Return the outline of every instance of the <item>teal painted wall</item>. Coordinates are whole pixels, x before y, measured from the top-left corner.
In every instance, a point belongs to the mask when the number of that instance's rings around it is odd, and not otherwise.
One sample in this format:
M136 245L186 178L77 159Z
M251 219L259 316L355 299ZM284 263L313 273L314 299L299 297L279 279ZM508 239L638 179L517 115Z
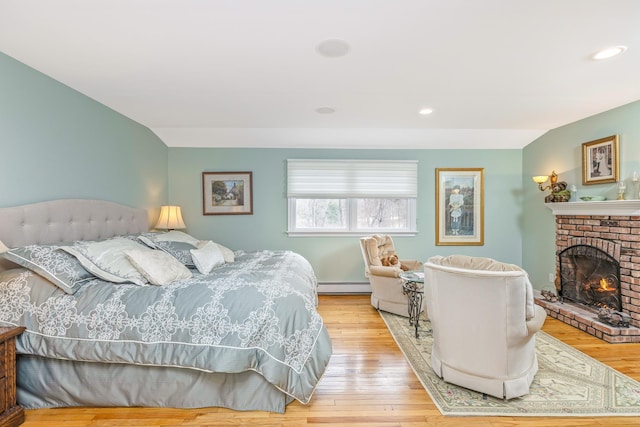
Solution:
M555 218L548 208L544 206L544 194L540 192L531 177L535 175L549 175L554 169L559 175L559 180L578 186L578 197L586 195L604 195L610 200L617 197L617 187L615 183L582 186L582 143L617 134L619 135L620 153L620 178L627 183L627 198L633 198L631 178L634 171L640 172L640 100L630 104L554 129L525 147L523 151L523 176L524 204L523 265L528 272L535 287L541 289L554 287L549 281L549 274L555 271Z
M287 236L286 158L391 159L412 159L419 160L418 237L394 237L396 248L403 257L425 260L431 255L458 253L493 257L508 262L520 264L522 243L522 150L331 150L275 149L169 148L169 202L181 206L188 233L203 239L210 239L234 249L289 249L299 252L311 261L320 282L365 282L362 259L357 237L291 237ZM485 167L485 246L435 246L435 170L439 167ZM254 215L202 216L202 186L201 179L203 171L253 171Z
M156 218L159 205L167 202L182 205L189 232L202 238L210 238L235 249L286 248L298 251L312 261L321 282L365 282L357 237L290 237L286 236L287 215L285 172L287 158L417 159L419 163L418 237L398 237L394 239L401 255L423 260L432 255L458 253L487 256L522 265L528 270L536 288L549 287L548 274L554 271L554 217L543 204L543 196L529 177L557 170L561 179L578 186L581 194L602 194L612 199L617 192L614 184L581 186L581 144L616 133L620 135L621 175L631 191L630 177L634 170L640 172L640 101L552 130L522 150L318 150L284 149L211 149L168 148L147 128L64 85L0 53L0 171L0 207L66 197L99 198L148 209L152 220ZM463 246L457 247L435 246L435 171L436 167L485 167L485 246ZM252 171L254 175L254 215L222 216L202 216L202 171Z
M164 143L147 128L72 89L5 55L0 53L0 169L2 176L0 183L0 206L10 206L60 198L93 198L109 200L132 206L150 209L150 217L157 216L158 207L166 202L167 192L168 149Z

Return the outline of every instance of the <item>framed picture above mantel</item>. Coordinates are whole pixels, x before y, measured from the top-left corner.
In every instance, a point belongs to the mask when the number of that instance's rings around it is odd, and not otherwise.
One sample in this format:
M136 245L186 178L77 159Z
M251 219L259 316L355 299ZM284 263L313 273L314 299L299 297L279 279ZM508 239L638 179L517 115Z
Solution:
M582 177L583 185L614 183L619 181L619 140L618 135L612 135L607 137L588 142L582 144Z

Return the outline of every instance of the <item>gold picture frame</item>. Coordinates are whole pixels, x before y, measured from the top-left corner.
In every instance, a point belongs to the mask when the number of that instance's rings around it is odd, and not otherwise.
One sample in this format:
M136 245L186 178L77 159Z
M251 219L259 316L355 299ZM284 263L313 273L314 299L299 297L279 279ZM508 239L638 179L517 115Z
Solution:
M203 203L203 215L230 215L253 214L252 181L252 172L202 172L202 179Z
M614 183L619 181L619 140L618 135L612 135L607 137L588 142L582 144L582 181L583 185L588 185L608 183Z
M443 246L480 246L484 245L484 168L436 168L436 245Z

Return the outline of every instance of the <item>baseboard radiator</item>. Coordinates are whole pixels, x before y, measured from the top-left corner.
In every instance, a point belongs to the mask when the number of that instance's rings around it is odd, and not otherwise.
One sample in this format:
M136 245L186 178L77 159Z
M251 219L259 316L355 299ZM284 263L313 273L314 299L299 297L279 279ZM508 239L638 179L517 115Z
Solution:
M318 282L318 294L339 295L369 294L370 294L371 290L369 282Z

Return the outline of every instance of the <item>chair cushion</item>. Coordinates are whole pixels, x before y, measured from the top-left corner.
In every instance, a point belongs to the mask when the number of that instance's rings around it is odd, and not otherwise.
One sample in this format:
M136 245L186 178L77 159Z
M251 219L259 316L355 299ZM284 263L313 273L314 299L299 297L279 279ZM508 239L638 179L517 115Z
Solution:
M375 234L366 240L366 247L369 258L369 264L373 266L383 266L381 259L387 257L391 255L397 255L394 246L393 242L390 236L386 235Z
M452 255L445 257L441 257L439 256L430 258L429 261L435 264L445 266L471 270L490 271L523 271L522 268L516 265L500 262L490 258L477 257L462 255Z

